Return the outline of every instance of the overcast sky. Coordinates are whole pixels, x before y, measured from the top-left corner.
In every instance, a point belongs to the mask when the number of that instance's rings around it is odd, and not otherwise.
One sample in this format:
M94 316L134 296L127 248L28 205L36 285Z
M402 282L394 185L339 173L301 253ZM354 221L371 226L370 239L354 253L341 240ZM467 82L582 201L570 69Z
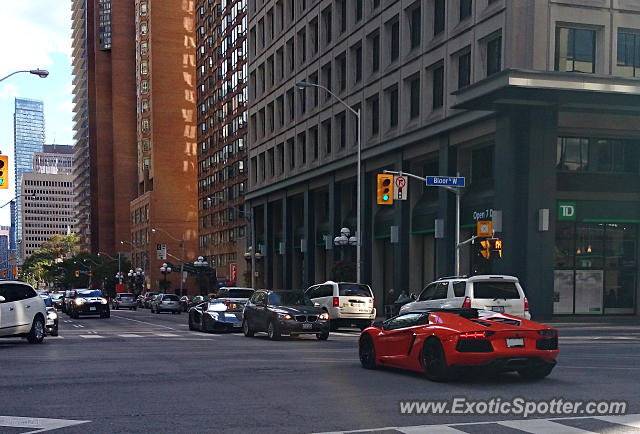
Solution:
M43 79L31 74L18 74L0 82L0 150L2 154L9 155L10 171L9 190L0 190L0 206L12 199L14 194L13 165L14 150L13 129L14 97L23 97L43 100L45 109L46 143L53 143L73 145L71 51L71 0L0 0L0 54L3 58L0 62L0 78L17 70L42 68L51 72L48 78ZM0 211L0 225L10 225L9 205Z

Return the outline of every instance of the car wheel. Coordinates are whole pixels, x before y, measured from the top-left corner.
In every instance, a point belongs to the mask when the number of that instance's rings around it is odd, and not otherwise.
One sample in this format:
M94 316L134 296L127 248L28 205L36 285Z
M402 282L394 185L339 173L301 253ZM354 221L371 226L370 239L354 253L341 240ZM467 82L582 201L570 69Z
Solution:
M136 311L137 311L137 307L133 307L133 310Z
M540 379L544 378L550 374L553 369L554 365L545 365L524 369L518 370L519 375L526 379Z
M189 326L189 330L196 330L196 328L192 320L191 315L189 315L188 326Z
M372 338L369 333L365 333L360 337L359 342L359 357L362 367L366 369L376 369L376 359L375 346Z
M243 319L243 327L242 325L244 335L247 337L253 337L255 332L251 328L247 319Z
M181 314L181 311L176 311L175 313L179 315Z
M426 377L430 380L440 382L444 382L453 379L453 370L447 365L446 358L443 348L440 342L437 338L430 338L424 343L422 354L422 362Z
M333 320L329 320L330 331L334 331L334 332L338 330L338 325L337 321Z
M31 330L28 332L27 338L28 342L32 344L38 344L43 342L45 334L45 326L44 321L41 316L36 316L32 324Z
M279 340L280 338L280 332L277 327L274 321L273 320L269 322L268 331L268 336L270 340Z
M318 340L327 340L329 336L329 331L323 331L325 332L317 333L316 336Z
M57 327L56 329L52 330L51 335L52 336L57 336L59 335Z

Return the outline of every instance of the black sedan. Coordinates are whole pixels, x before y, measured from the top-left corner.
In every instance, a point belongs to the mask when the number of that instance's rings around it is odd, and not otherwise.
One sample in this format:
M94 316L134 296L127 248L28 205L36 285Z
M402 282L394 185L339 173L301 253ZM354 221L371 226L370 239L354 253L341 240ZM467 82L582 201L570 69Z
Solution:
M224 331L240 331L242 324L242 315L244 302L232 299L214 299L192 307L189 311L189 330L200 330L205 332Z
M93 290L87 289L85 290L78 290L75 298L72 303L69 304L68 308L68 312L71 317L76 319L80 317L80 315L100 315L101 318L110 318L110 311L107 299L102 297L102 294L100 290Z
M326 311L314 306L313 302L302 292L294 291L275 291L259 290L254 293L245 306L243 316L243 331L246 337L252 337L255 332L266 331L270 339L275 340L279 339L282 335L315 334L318 340L326 340L329 336L329 315Z

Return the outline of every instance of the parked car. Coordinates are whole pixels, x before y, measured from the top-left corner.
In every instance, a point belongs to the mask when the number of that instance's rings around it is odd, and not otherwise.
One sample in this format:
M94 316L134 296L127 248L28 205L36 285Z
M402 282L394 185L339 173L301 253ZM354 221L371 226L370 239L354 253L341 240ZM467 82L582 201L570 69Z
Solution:
M102 318L110 318L110 311L107 299L102 297L102 292L99 290L84 289L86 290L78 290L76 296L71 304L71 306L68 310L71 317L77 319L82 315L98 315Z
M340 326L348 326L355 323L362 330L371 325L371 323L376 317L376 311L373 293L370 287L365 284L327 281L325 283L314 285L308 288L305 293L314 303L329 313L331 329L335 330Z
M26 337L29 342L33 344L42 342L46 333L46 323L47 313L44 300L40 297L32 287L24 282L6 280L0 282L0 337Z
M514 315L526 319L530 319L529 304L523 290L516 277L503 275L479 275L468 277L450 277L440 279L426 286L414 302L408 303L401 307L400 313L424 310L430 308L475 308Z
M64 292L55 292L50 294L51 300L54 307L58 310L62 310L62 309L64 305Z
M472 308L428 308L423 312L408 312L384 321L376 321L371 327L364 330L359 339L359 356L362 367L369 369L384 366L423 372L428 379L435 381L449 381L471 367L477 366L485 370L502 372L516 371L525 378L538 379L548 376L555 365L558 354L558 331L542 324L511 315Z
M137 304L133 294L131 293L118 293L114 300L114 310L118 310L121 308L127 308L131 310L137 310Z
M146 292L144 295L143 303L143 307L146 308L151 308L151 305L152 297L158 294L158 292Z
M46 320L46 324L45 328L48 335L54 336L58 336L58 326L59 320L57 311L53 304L52 300L49 296L45 296L41 295L45 303L47 315Z
M240 331L242 326L242 315L244 307L244 303L227 299L216 299L202 303L189 309L189 330L200 330L205 332L222 331Z
M317 340L326 340L329 336L329 314L319 307L315 307L312 301L301 291L275 291L259 290L254 292L252 296L246 304L243 313L243 331L246 337L251 337L256 332L266 331L270 339L277 340L284 334L290 335L305 334L316 334Z
M159 314L164 311L166 312L170 312L173 314L180 314L181 312L180 300L178 296L174 294L157 294L154 298L151 304L151 312Z

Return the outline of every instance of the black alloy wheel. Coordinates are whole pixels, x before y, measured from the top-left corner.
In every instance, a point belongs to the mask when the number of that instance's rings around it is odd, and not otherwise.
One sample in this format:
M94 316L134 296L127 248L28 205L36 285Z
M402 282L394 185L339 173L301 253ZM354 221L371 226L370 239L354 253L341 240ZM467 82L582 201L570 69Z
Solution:
M429 380L439 382L445 382L453 379L453 373L451 368L447 365L446 358L442 345L438 339L431 337L424 343L422 354L422 361L425 375Z
M38 344L43 342L45 334L45 326L44 321L39 314L34 320L30 331L27 336L28 342L32 344Z
M278 326L274 323L276 322L272 320L269 322L268 331L268 336L270 340L279 340L281 336L280 332L277 327Z
M324 332L317 333L316 336L318 340L327 340L329 336L329 331L322 331Z
M376 364L376 359L375 346L372 338L370 334L366 333L360 337L359 342L359 357L362 367L366 369L375 369L377 365Z
M189 330L196 330L196 328L192 318L192 316L190 313L188 321Z
M243 320L243 332L246 338L247 337L252 337L254 336L254 332L251 328L247 319L245 317Z

